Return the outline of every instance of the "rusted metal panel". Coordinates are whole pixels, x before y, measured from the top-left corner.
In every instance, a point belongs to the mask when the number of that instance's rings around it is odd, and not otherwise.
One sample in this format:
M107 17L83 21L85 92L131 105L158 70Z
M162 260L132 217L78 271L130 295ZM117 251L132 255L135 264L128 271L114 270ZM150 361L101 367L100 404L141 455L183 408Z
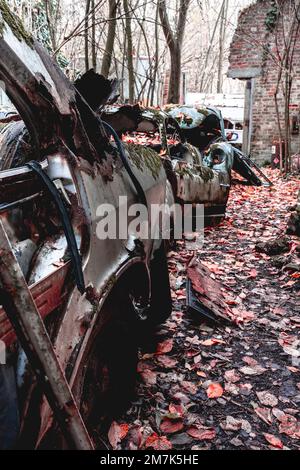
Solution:
M229 295L228 289L223 285L212 278L211 273L199 260L193 259L190 263L187 270L188 285L187 288L188 293L187 298L187 306L192 312L211 322L220 323L224 323L232 322L236 318L226 300L225 294L227 291L227 299Z
M13 252L2 223L0 220L0 266L1 298L7 314L12 322L33 369L37 375L57 420L60 424L66 440L79 450L92 450L93 446L65 376L58 361L45 326ZM38 291L38 297L42 293Z
M44 319L57 308L62 305L64 298L63 289L65 280L70 266L70 262L67 263L55 270L56 271L47 277L33 285L29 289L34 300L37 308L41 317ZM3 308L0 305L0 338L6 345L8 348L16 339L16 334Z

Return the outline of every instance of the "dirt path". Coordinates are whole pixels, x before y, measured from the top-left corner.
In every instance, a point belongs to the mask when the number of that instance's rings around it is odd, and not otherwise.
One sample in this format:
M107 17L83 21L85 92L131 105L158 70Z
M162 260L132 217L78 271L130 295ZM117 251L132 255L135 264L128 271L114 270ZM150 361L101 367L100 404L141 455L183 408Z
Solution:
M272 189L235 186L231 193L227 219L220 227L207 231L203 249L198 255L210 270L214 278L222 281L234 291L236 307L244 312L244 322L239 326L212 328L189 317L185 310L185 269L190 253L186 252L183 244L178 244L177 252L172 252L169 259L174 306L172 317L160 331L157 339L158 345L156 352L147 352L142 355L139 365L139 382L136 401L123 419L113 424L110 433L110 440L117 436L115 447L129 449L143 448L182 449L249 449L300 448L300 356L297 361L300 321L300 275L294 260L300 264L300 252L295 251L300 239L290 237L289 251L280 256L273 257L258 253L255 249L256 243L280 237L285 232L288 208L294 204L299 180L282 180L276 172L269 172L276 185ZM292 262L291 269L282 268L288 261Z

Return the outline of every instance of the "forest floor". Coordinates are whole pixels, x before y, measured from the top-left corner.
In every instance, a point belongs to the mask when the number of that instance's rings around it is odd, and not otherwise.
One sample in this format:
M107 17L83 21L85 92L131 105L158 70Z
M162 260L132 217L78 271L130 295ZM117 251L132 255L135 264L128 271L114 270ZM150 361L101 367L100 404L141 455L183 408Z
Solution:
M288 251L274 257L256 251L256 243L271 241L285 235L290 206L295 205L299 178L282 179L277 171L267 171L274 184L272 188L260 187L232 186L226 220L218 227L206 230L204 247L196 255L211 272L211 276L232 290L236 307L243 313L241 322L237 325L213 327L186 313L186 265L192 254L186 250L183 242L179 242L176 249L169 254L169 263L174 310L171 317L157 334L157 350L142 352L138 366L137 397L132 406L122 418L112 424L108 434L108 441L113 448L124 449L237 449L300 449L300 271L300 239L288 236Z

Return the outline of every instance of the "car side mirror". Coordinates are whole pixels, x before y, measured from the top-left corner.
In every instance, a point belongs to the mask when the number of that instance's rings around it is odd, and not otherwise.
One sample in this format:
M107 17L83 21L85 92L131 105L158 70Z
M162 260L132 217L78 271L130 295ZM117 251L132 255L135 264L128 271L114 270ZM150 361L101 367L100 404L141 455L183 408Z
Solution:
M238 134L239 133L234 132L231 132L227 133L227 140L231 142L233 142L237 141L239 137Z

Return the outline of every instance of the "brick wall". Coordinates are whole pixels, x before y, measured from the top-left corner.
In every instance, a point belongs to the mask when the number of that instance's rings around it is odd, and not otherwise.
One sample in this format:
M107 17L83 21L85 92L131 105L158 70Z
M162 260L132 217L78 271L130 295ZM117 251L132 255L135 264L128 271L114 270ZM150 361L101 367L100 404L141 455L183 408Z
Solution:
M267 30L266 21L272 5L272 0L258 0L257 2L241 12L237 28L230 49L229 65L228 75L242 79L255 77L255 82L253 100L253 129L251 141L251 153L255 160L261 163L271 160L272 142L278 138L278 130L274 98L279 68L266 50L276 55L275 38L275 33ZM300 36L295 49L294 64L295 76L292 89L291 104L300 105ZM300 153L300 139L298 135L292 137L292 153ZM283 118L283 97L280 95L280 113ZM279 44L282 39L279 27L277 38ZM291 115L299 113L299 110L291 111Z

